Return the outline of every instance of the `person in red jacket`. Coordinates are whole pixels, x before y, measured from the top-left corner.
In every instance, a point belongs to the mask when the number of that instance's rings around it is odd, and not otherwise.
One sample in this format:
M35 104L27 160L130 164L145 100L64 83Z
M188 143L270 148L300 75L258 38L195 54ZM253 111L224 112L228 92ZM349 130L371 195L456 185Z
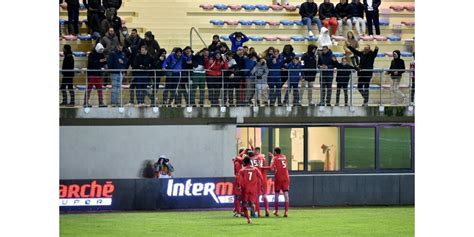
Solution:
M219 95L223 85L222 70L228 69L228 63L225 62L225 60L220 53L215 52L208 56L210 58L205 60L205 68L207 71L207 83L209 99L211 103L211 106L218 106L218 101Z
M261 187L262 183L264 182L261 174L257 167L252 167L250 157L246 156L243 161L244 166L239 172L237 179L238 185L241 192L242 197L244 214L247 220L248 225L253 221L251 221L248 208L251 208L258 200L258 191Z
M270 165L271 169L275 171L275 181L274 185L275 193L275 210L274 215L278 217L278 198L281 190L284 192L285 202L285 210L284 217L288 217L289 201L289 185L290 181L289 176L287 165L287 159L285 155L281 154L281 150L279 147L275 147L274 150L275 155L269 152L269 157L273 158Z
M233 186L234 204L234 208L233 213L234 211L234 217L240 217L241 210L240 201L240 197L241 193L238 189L237 177L239 172L242 167L243 163L243 159L242 157L245 150L244 148L240 148L238 154L235 158L232 159L234 166L234 172L235 180Z

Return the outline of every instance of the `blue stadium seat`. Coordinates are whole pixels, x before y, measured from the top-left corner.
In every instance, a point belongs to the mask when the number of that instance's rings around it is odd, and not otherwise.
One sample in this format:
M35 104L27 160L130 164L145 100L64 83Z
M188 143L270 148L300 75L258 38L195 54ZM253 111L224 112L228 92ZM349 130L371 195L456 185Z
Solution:
M228 36L224 35L219 37L221 38L219 39L221 39L225 41L229 41L230 40Z
M218 10L227 10L228 6L225 4L215 4L214 7Z
M256 7L253 5L247 4L243 4L242 7L243 8L248 11L252 11L255 10Z
M343 57L345 54L341 52L333 52L333 55L337 57Z
M389 20L385 18L386 19L380 19L379 21L379 25L382 26L388 26L389 24Z
M264 37L260 36L249 36L249 40L250 39L253 41L263 41Z
M85 41L90 40L92 40L92 37L89 35L80 35L78 36L79 40Z
M377 52L377 57L385 57L385 53L379 52L378 54Z
M285 26L287 26L294 25L294 21L288 20L281 20L280 23Z
M297 20L293 22L295 23L294 24L298 26L302 26L305 25L301 20Z
M293 36L290 38L294 41L305 41L306 38L302 36Z
M300 52L295 52L295 56L299 58L301 58L302 57L304 53Z
M401 52L401 57L412 57L413 55L413 53L409 52Z
M260 26L265 26L267 24L266 21L260 20L255 20L254 19L253 24Z
M87 53L85 52L78 51L74 51L73 54L73 56L78 57L86 57L87 55Z
M308 36L307 35L306 40L311 41L317 41L318 40L318 36Z
M256 4L255 6L258 10L263 11L268 11L270 7L268 5L260 4Z
M212 23L214 25L220 25L218 26L224 25L224 21L220 20L211 20L210 23Z
M85 9L85 5L82 3L80 3L80 10L84 10Z
M65 25L67 21L63 19L59 19L60 26L61 25Z
M387 39L391 41L401 41L401 37L400 36L390 35L391 36L387 36Z
M248 26L253 24L253 22L248 20L241 20L238 22L242 25L244 25Z

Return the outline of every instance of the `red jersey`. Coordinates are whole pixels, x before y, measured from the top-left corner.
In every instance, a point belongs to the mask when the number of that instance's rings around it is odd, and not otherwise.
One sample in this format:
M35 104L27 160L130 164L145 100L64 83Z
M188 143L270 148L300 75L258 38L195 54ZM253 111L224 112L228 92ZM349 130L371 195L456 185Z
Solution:
M266 170L270 168L268 167L266 167L265 164L266 163L265 156L263 154L259 154L251 158L251 161L253 166L258 168L261 173L264 177L265 179L266 175Z
M238 156L233 159L234 167L234 175L237 176L239 172L242 167L243 159L240 157Z
M257 193L264 181L260 171L255 167L254 167L250 165L244 167L239 171L239 175L237 177L238 183L242 190L243 190L248 193Z
M289 180L289 175L287 165L287 158L282 154L276 154L272 159L270 167L275 171L275 182L280 181L285 181Z

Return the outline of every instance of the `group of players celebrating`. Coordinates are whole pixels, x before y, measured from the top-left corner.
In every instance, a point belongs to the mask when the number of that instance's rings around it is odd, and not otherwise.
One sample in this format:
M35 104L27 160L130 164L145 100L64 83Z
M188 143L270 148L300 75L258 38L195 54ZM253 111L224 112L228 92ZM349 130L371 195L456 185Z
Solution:
M288 217L289 199L289 175L287 165L287 158L281 153L281 149L278 147L273 148L273 153L269 152L269 156L271 159L270 167L265 165L265 156L260 153L260 148L256 146L255 150L251 145L249 149L241 148L238 155L233 159L235 180L233 193L234 197L234 216L239 217L243 214L246 218L248 224L252 223L251 217L260 217L260 205L259 198L262 194L265 210L265 216L269 218L269 205L267 197L268 187L266 173L267 170L273 170L275 174L274 179L274 188L275 192L274 207L274 215L279 217L278 210L278 198L281 191L284 193L285 203L285 208L284 217Z

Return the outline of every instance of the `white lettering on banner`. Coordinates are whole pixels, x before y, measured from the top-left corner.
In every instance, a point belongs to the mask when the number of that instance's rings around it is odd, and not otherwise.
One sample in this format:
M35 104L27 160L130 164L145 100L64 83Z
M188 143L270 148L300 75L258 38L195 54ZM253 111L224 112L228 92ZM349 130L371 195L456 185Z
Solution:
M112 198L66 198L64 199L60 199L59 207L60 206L110 206L112 203Z
M181 183L174 183L174 179L169 179L168 181L167 194L169 196L198 196L205 195L203 196L211 195L214 200L216 203L220 203L215 193L215 184L213 183L192 183L191 179L186 180L185 184Z
M201 196L202 194L202 193L204 186L202 183L195 183L194 186L192 193L195 196Z
M188 196L192 196L192 194L190 192L191 187L192 183L191 185L191 181L189 178L186 182L185 187L186 187L185 191L185 195Z
M204 191L203 195L210 195L208 194L212 195L213 199L217 202L215 203L219 203L219 200L218 200L214 191L215 189L215 184L213 183L206 183L204 186Z

